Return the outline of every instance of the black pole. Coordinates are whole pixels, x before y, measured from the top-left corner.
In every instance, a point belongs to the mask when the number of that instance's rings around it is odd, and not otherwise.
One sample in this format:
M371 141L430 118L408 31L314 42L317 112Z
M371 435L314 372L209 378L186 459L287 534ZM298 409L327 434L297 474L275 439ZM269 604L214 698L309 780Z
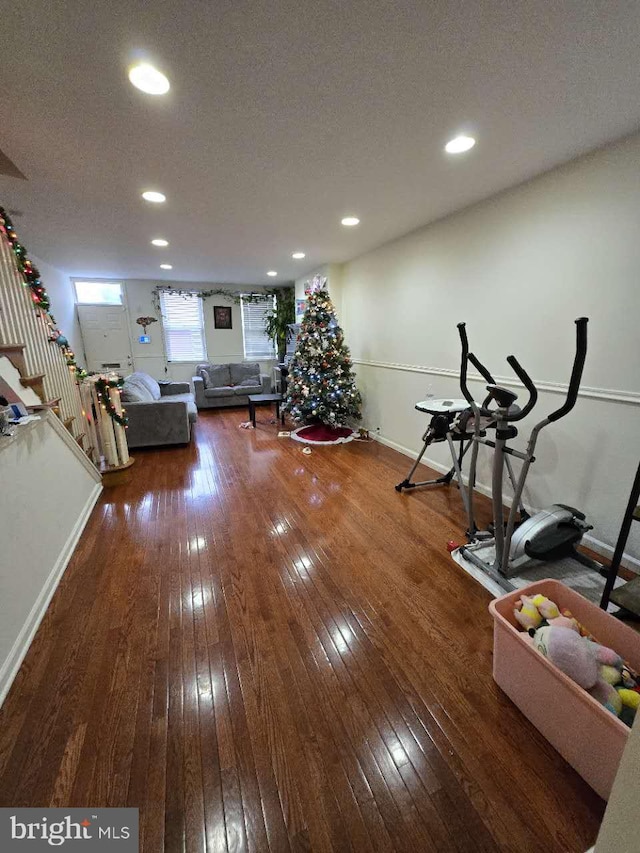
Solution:
M608 570L606 582L600 604L601 609L606 610L609 602L610 595L617 577L622 557L640 495L640 465L639 463L634 481L613 556L611 564Z

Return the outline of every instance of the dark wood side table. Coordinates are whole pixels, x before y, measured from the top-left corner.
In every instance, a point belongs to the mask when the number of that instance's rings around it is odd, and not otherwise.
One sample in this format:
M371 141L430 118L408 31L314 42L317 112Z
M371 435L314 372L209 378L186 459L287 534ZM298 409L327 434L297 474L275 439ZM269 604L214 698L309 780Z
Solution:
M256 427L256 420L255 409L256 405L275 403L276 415L276 420L280 419L284 426L284 412L279 408L282 401L282 394L257 394L248 396L249 416L254 428Z

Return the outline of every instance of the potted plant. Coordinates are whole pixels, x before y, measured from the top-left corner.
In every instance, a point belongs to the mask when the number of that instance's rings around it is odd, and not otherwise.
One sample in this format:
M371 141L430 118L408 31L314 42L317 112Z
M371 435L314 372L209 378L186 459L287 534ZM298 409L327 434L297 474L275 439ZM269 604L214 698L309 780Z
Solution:
M286 287L274 289L275 303L273 308L268 311L265 317L265 331L267 335L274 343L279 362L283 362L288 341L291 334L290 325L295 323L295 292L293 287Z

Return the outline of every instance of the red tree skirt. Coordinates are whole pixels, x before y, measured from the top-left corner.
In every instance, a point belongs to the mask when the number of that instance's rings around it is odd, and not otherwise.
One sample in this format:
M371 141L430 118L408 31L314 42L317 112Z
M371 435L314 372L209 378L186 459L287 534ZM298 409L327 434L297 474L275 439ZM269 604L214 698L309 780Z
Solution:
M292 432L291 437L295 440L305 443L314 444L332 444L345 443L353 440L354 432L352 429L345 427L333 427L320 423L307 426L301 427Z

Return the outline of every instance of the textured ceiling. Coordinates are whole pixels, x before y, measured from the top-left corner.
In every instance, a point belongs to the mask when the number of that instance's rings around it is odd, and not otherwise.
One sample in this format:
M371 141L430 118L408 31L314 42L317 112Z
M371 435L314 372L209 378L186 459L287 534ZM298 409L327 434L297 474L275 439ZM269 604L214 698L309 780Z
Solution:
M320 263L347 259L640 127L640 4L635 2L568 0L561 2L458 0L453 2L282 0L266 2L190 2L167 0L88 3L77 0L31 0L4 8L1 35L0 146L29 180L0 176L0 202L25 212L16 224L30 251L70 274L248 283L266 282L265 270L278 269L280 281L301 275ZM128 64L141 54L156 62L172 81L169 96L154 99L133 89L125 76ZM442 152L448 138L465 129L478 137L476 149L454 160ZM154 207L140 201L140 191L152 187L166 192L168 204ZM357 229L343 229L339 219L352 212L363 220ZM152 236L166 237L172 245L161 251L148 245ZM308 254L303 262L289 258L299 248ZM157 269L162 261L175 265L169 274Z

